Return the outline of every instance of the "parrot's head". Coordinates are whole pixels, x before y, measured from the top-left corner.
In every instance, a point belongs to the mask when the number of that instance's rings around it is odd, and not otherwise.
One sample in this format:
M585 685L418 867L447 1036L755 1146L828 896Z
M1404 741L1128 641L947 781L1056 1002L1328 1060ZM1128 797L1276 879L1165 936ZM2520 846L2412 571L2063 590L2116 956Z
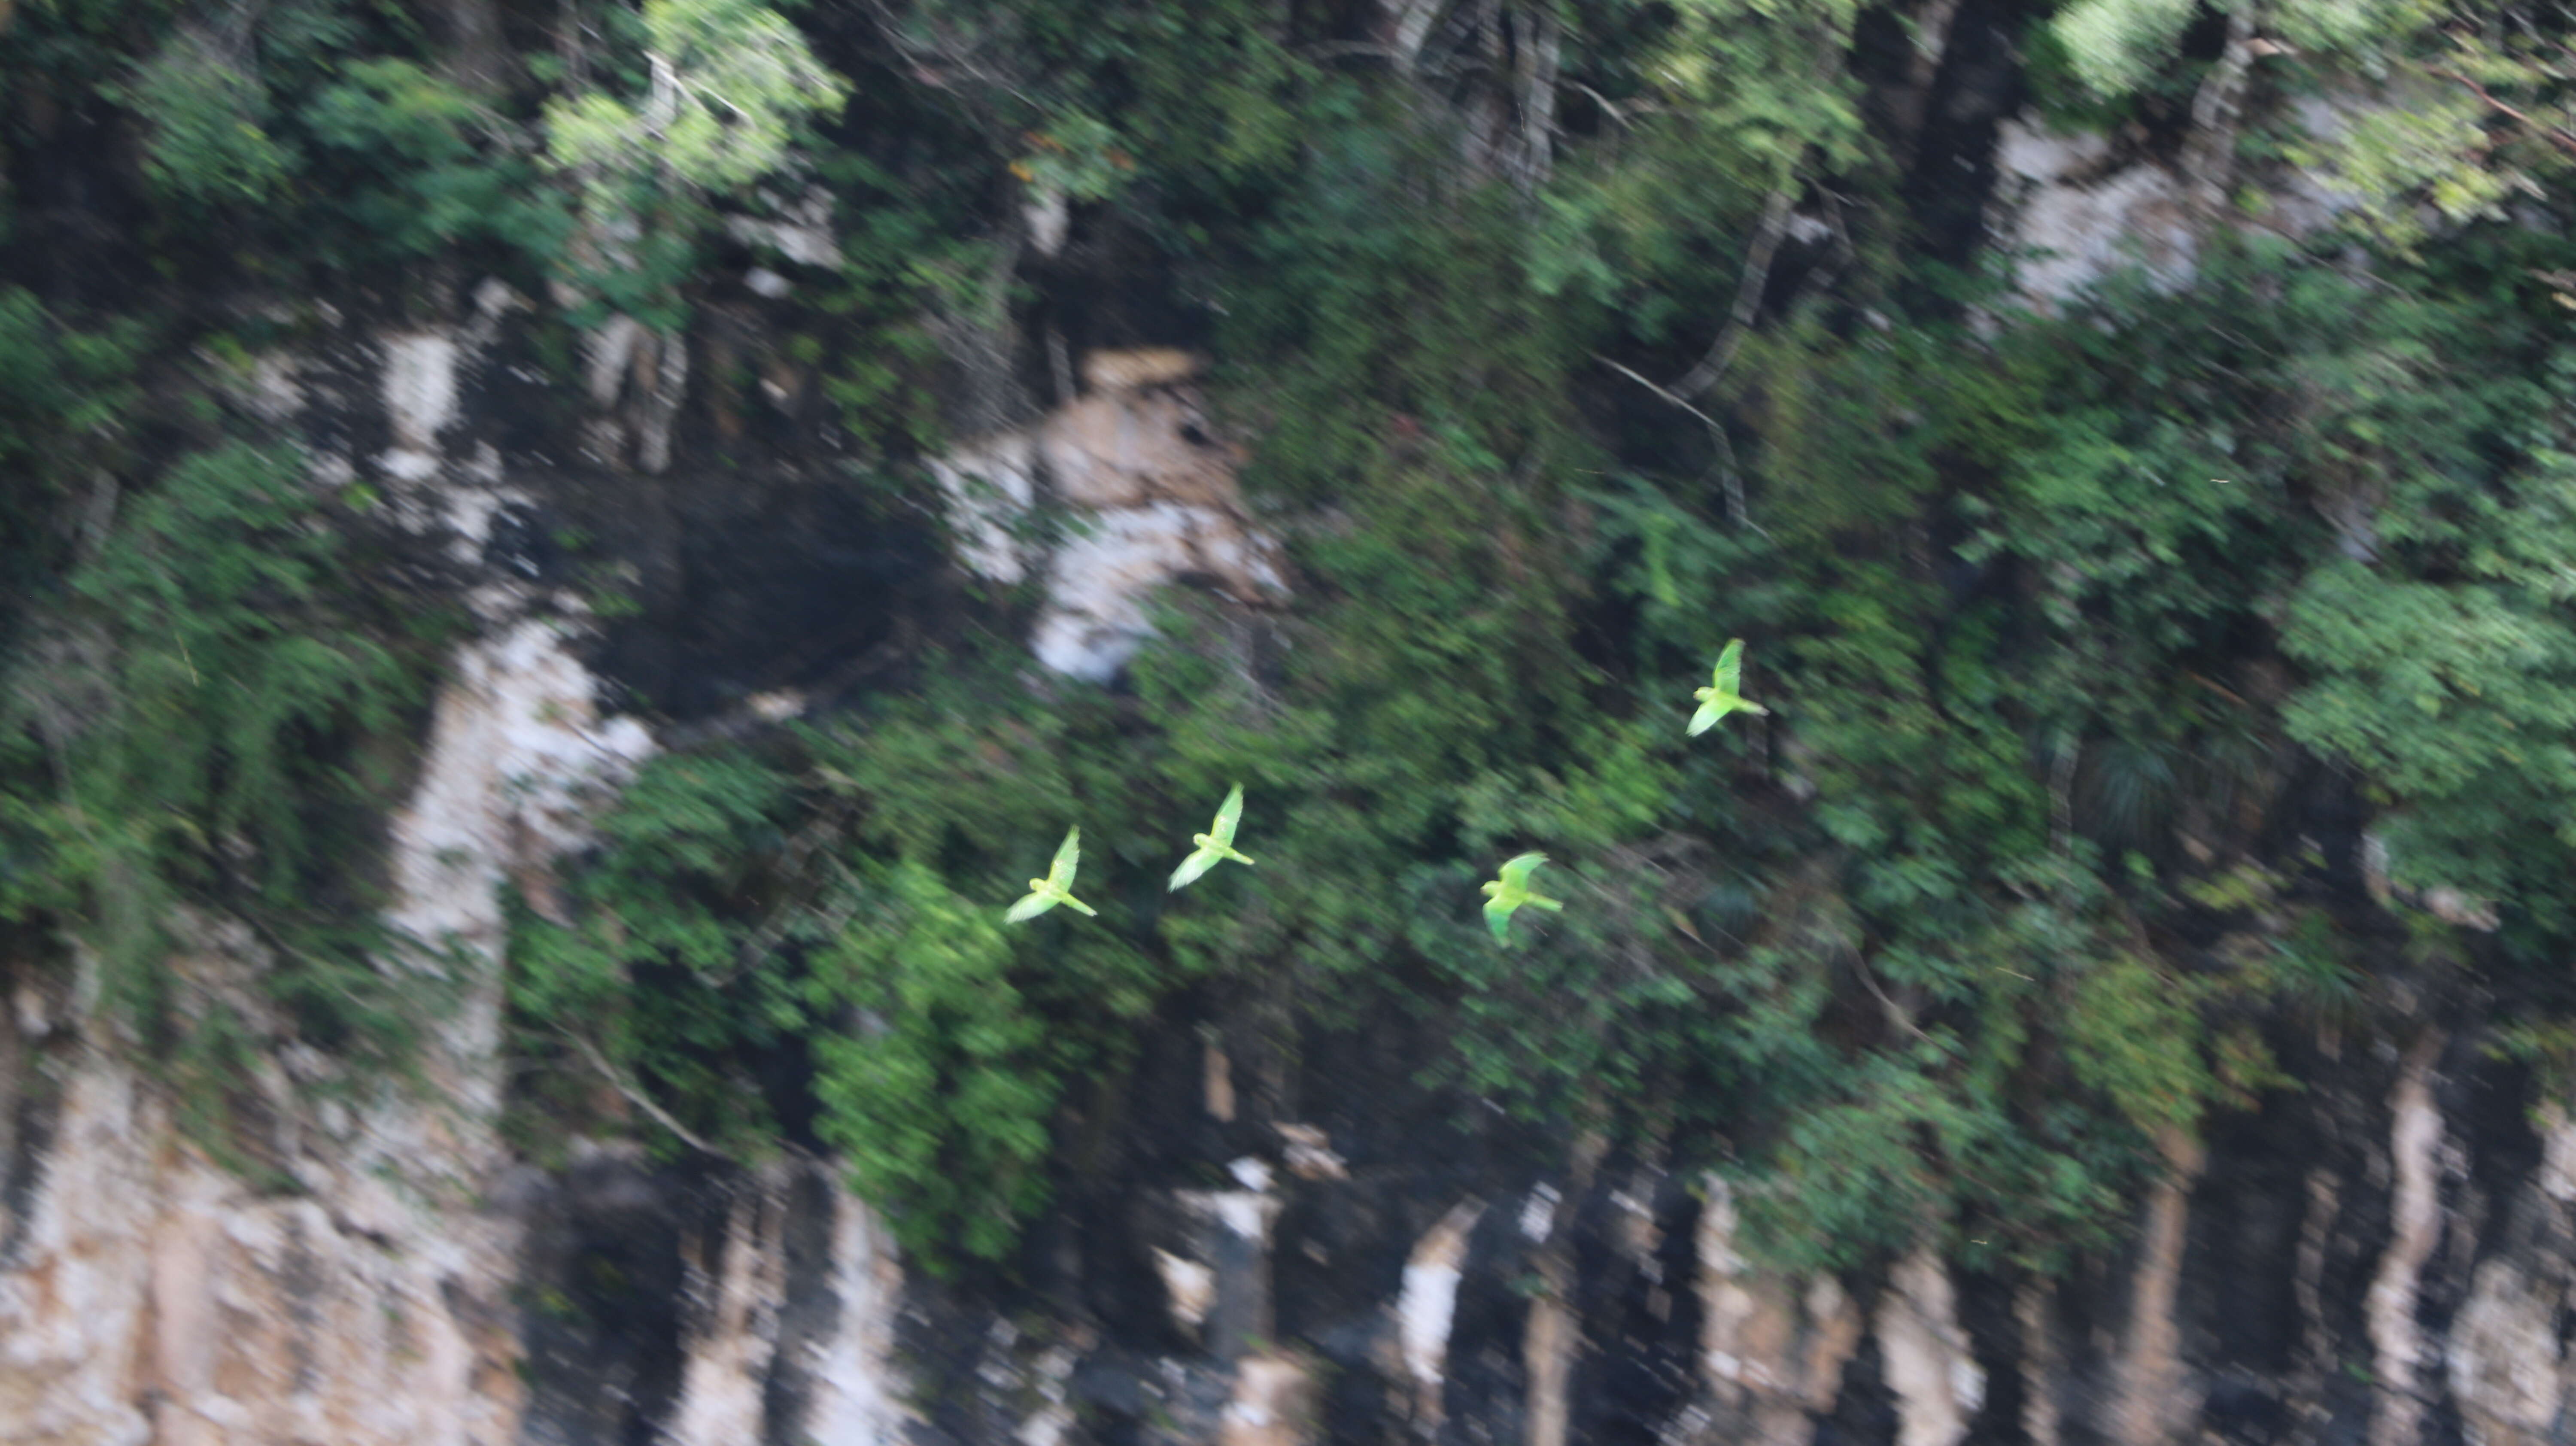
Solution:
M1197 833L1192 836L1193 843L1201 848L1213 848L1214 844L1211 835L1204 833Z
M1483 893L1489 896L1498 895L1502 887L1500 880L1484 882L1480 887Z
M1696 690L1694 696L1703 702L1713 701L1719 691L1713 687L1704 687Z
M1042 879L1031 879L1027 885L1031 892L1043 892L1046 887L1046 881Z

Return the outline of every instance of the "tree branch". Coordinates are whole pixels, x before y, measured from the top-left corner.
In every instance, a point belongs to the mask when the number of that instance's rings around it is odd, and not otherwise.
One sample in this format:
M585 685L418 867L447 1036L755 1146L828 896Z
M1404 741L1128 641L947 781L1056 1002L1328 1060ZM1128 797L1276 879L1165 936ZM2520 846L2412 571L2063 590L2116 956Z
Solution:
M2547 124L2494 96L2479 82L2460 72L2440 67L2428 67L2428 74L2453 81L2466 89L2484 104L2504 115L2536 130L2562 150L2576 156L2576 135L2556 126Z
M1731 521L1767 538L1771 535L1750 518L1740 479L1733 466L1733 449L1723 426L1712 416L1678 395L1630 368L1598 353L1593 353L1593 359L1635 382L1660 399L1698 419L1708 428L1713 446L1713 457L1727 501Z
M637 1107L692 1148L720 1159L732 1159L727 1153L716 1148L683 1125L636 1086L629 1084L589 1040L567 1028L557 1030L599 1073L608 1084L630 1103Z
M1715 419L1681 396L1628 367L1596 352L1592 354L1594 360L1637 383L1662 400L1696 418L1713 430L1720 425Z
M1785 181L1773 188L1766 200L1763 218L1756 233L1728 320L1703 360L1673 386L1671 391L1687 398L1702 395L1724 376L1757 317L1777 250L1786 233L1796 188L1793 182Z

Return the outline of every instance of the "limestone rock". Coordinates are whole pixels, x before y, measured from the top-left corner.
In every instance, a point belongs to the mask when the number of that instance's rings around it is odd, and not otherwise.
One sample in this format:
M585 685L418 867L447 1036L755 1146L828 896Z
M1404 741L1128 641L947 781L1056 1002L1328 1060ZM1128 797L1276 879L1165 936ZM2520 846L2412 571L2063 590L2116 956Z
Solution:
M1315 1439L1318 1388L1312 1374L1299 1359L1276 1352L1248 1357L1238 1363L1233 1395L1222 1416L1218 1446L1304 1446Z
M1238 602L1260 602L1284 595L1286 584L1275 544L1250 524L1235 481L1241 450L1216 440L1190 379L1199 361L1183 351L1091 352L1081 366L1092 390L1026 428L977 439L930 464L948 500L962 563L979 575L1006 584L1019 582L1036 563L1013 535L1013 524L1034 505L1041 485L1083 514L1083 527L1046 560L1047 602L1031 640L1038 661L1051 671L1098 682L1116 675L1150 633L1145 601L1160 585L1183 578L1202 579Z
M1416 1242L1406 1262L1396 1312L1402 1363L1414 1389L1413 1417L1417 1430L1435 1431L1443 1417L1447 1349L1470 1235L1486 1207L1472 1198L1456 1205Z
M1914 1251L1897 1264L1877 1306L1875 1326L1886 1381L1899 1400L1899 1446L1958 1446L1984 1398L1984 1375L1956 1318L1954 1290L1942 1260L1927 1248Z

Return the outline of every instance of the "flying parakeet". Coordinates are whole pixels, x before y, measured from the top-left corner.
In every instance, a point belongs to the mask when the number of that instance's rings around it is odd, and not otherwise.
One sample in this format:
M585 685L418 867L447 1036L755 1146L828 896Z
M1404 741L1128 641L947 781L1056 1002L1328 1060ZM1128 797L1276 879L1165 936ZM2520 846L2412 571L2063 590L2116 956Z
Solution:
M1743 641L1735 638L1726 645L1715 667L1712 687L1695 690L1701 705L1690 721L1687 734L1695 737L1731 713L1742 711L1757 716L1767 716L1768 709L1740 697Z
M1007 913L1007 921L1015 923L1034 918L1061 903L1069 906L1087 916L1096 916L1096 911L1072 896L1069 891L1079 862L1079 830L1078 826L1070 829L1052 862L1049 874L1044 880L1030 880L1030 894L1014 905Z
M1186 857L1170 877L1167 892L1176 891L1200 878L1218 862L1229 859L1251 867L1254 861L1231 846L1242 813L1244 789L1238 784L1231 789L1216 816L1210 832L1192 835L1196 850Z
M1536 869L1547 861L1542 853L1527 853L1514 858L1501 865L1498 879L1481 884L1481 891L1490 896L1483 907L1489 928L1498 941L1509 943L1509 917L1524 904L1555 912L1563 910L1561 902L1536 895L1529 887L1529 879Z

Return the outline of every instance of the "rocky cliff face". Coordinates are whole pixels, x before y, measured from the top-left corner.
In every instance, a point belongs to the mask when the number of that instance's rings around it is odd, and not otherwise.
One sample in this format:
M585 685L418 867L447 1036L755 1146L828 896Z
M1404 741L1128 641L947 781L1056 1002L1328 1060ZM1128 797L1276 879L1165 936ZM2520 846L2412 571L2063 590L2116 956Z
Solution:
M2397 1026L2274 1040L2303 1085L2168 1151L2169 1179L2137 1203L2130 1242L2054 1283L1921 1250L1854 1276L1783 1277L1747 1258L1730 1184L1586 1138L1530 1133L1412 1080L1422 1044L1396 1019L1281 1040L1256 1001L1196 995L1156 1023L1137 1067L1089 1106L1092 1139L1015 1276L946 1283L906 1271L828 1159L666 1166L603 1144L542 1165L516 1156L499 1129L507 1087L499 987L507 883L543 912L555 860L583 843L585 818L662 739L618 708L649 700L677 734L765 728L866 685L892 639L936 625L949 580L925 526L873 510L840 480L800 409L813 387L784 362L761 393L789 441L747 473L696 469L680 398L697 369L629 325L600 332L569 416L521 364L523 306L495 283L471 290L438 327L339 327L325 346L260 359L244 404L311 443L318 487L370 486L476 619L449 667L410 804L394 823L393 921L417 946L382 961L453 985L416 1088L348 1079L256 1003L262 945L218 920L197 920L173 974L253 1022L249 1159L210 1159L80 992L16 979L0 1054L0 1437L26 1443L938 1443L1445 1441L2131 1446L2202 1437L2285 1443L2542 1443L2566 1431L2576 1262L2576 1122L2529 1114L2526 1082L2484 1057L2478 1000L2425 1000ZM1107 679L1134 653L1155 587L1196 581L1251 605L1283 597L1290 581L1234 489L1238 450L1212 432L1178 351L1095 352L1061 406L964 444L937 463L964 567L998 583L1043 580L1031 650L1057 673ZM2058 298L2133 242L2176 277L2194 255L2193 174L2007 123L2000 154L2020 239L2067 254L2024 277L2035 300ZM587 534L642 611L602 622L568 533ZM1073 541L1040 547L1018 526L1043 497L1089 522ZM757 346L757 310L742 311L726 345Z
M1127 1155L1066 1206L1025 1289L994 1303L917 1290L897 1339L910 1368L953 1387L923 1393L925 1439L975 1441L1060 1431L1064 1380L1090 1440L1206 1440L1266 1412L1323 1441L1388 1439L1819 1443L2286 1441L2552 1440L2565 1408L2569 1126L2524 1118L2522 1084L2429 1008L2412 1038L2281 1040L2307 1086L2218 1125L2203 1148L2173 1141L2171 1178L2139 1202L2129 1243L2054 1284L1919 1251L1859 1276L1782 1277L1747 1259L1729 1184L1586 1146L1410 1120L1360 1058L1397 1069L1399 1037L1303 1042L1312 1065L1238 1099L1208 1095L1180 1030L1130 1089ZM1235 1150L1228 1191L1168 1183ZM1285 1391L1301 1408L1284 1416L1245 1402Z

